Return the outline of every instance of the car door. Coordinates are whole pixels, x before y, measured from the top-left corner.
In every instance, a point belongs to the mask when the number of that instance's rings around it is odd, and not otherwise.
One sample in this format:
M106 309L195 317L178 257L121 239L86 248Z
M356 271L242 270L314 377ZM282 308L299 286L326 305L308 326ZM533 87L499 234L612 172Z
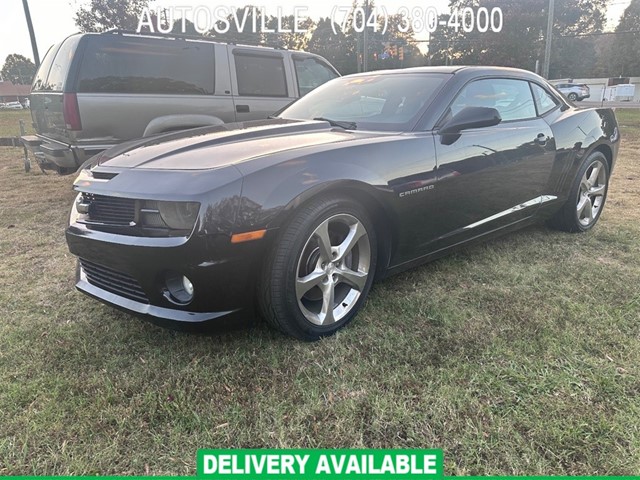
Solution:
M503 120L496 126L464 130L456 140L450 143L440 136L436 136L436 153L438 165L437 197L438 209L427 250L433 251L467 240L523 220L533 215L542 203L549 200L544 196L555 157L555 142L550 127L538 114L529 81L507 78L487 78L469 82L460 92L452 103L447 114L449 118L468 106L496 108Z
M229 61L231 66L233 95L235 107L236 121L242 121L264 119L292 102L296 97L293 88L293 75L289 62L285 62L284 54L276 50L263 49L229 46Z

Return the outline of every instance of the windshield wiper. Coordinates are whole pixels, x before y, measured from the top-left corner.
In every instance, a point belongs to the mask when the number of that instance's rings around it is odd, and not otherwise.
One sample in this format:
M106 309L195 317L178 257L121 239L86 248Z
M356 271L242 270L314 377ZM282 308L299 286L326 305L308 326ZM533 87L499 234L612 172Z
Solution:
M348 130L353 130L357 129L357 125L355 122L345 121L338 121L323 117L317 117L312 120L320 121L324 121L328 122L332 126L339 127Z

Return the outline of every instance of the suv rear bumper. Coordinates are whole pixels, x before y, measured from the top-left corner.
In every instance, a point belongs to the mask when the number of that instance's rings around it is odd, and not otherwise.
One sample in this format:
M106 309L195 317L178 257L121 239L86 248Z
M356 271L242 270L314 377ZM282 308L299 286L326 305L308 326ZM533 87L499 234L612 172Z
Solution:
M42 135L30 135L21 137L22 143L29 151L45 168L55 169L62 173L69 171L74 171L88 159L94 155L114 145L92 145L82 146L66 144Z

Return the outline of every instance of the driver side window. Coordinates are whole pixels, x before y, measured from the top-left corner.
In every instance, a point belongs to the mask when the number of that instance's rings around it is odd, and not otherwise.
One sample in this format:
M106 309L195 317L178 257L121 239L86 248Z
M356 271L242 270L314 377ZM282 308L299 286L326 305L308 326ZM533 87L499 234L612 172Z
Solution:
M493 79L475 80L464 87L454 101L451 107L451 112L453 116L466 107L484 107L495 108L500 114L503 121L509 121L530 119L536 117L536 109L529 85L526 81L507 79Z

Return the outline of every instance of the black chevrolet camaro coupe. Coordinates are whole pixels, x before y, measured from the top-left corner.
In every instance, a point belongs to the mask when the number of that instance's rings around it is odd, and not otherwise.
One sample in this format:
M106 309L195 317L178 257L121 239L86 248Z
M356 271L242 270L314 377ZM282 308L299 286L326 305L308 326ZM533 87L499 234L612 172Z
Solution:
M592 229L602 212L619 145L619 131L611 109L575 109L538 75L515 69L484 67L425 67L345 76L326 83L268 120L201 128L132 141L93 157L82 169L73 187L78 192L66 235L70 251L79 258L77 288L101 301L168 326L197 326L261 314L273 326L294 337L310 341L335 332L352 320L365 301L374 280L441 256L455 247L541 221L573 233Z

